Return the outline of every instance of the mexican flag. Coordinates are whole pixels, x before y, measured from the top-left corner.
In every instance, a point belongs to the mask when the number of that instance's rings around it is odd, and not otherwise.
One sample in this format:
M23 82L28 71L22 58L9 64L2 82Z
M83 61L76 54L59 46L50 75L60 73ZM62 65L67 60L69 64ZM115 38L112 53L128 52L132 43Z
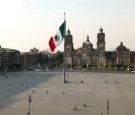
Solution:
M65 32L66 26L65 28L66 24L66 22L65 20L61 26L60 26L55 35L56 36L52 36L49 41L50 50L53 52L57 46L58 46L62 43L63 39L65 36Z

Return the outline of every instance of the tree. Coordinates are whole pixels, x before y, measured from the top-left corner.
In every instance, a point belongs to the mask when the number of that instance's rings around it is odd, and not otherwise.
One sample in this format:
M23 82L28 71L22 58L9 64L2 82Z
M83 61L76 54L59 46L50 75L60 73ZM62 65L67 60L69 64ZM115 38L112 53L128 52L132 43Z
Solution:
M121 64L116 64L117 70L119 71L121 67L122 69L123 65Z
M112 66L111 64L111 68L114 68L115 67L114 63Z
M84 64L83 63L82 68L86 68L87 66L88 65Z
M63 52L58 51L56 54L55 58L54 59L55 62L59 63L59 66L62 62L63 64Z
M75 67L75 64L73 64L72 67Z
M126 69L127 69L128 65L123 65L123 68Z
M122 65L120 64L116 64L116 66L118 69L122 67Z
M70 64L66 65L69 67L70 67Z
M110 65L106 65L105 68L108 68L109 66Z

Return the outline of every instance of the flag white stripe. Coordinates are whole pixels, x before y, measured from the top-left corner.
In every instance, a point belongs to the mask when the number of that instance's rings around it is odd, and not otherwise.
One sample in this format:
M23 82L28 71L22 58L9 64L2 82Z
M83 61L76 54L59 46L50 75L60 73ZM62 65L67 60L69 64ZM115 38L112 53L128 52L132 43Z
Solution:
M60 45L63 40L60 30L58 29L55 35L57 35L58 36L58 40L59 41L55 40L55 36L53 38L54 43L56 47Z

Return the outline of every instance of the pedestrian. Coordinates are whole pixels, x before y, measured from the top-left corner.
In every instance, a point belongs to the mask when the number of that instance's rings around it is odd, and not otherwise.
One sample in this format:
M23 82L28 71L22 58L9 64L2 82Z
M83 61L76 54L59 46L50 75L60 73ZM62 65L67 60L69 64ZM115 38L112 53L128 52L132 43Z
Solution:
M48 90L47 93L48 95Z
M12 91L10 86L9 89L10 93Z
M86 107L86 105L87 104L83 103L83 106Z
M73 110L75 111L79 110L78 109L75 104Z
M65 95L65 92L63 92L63 95Z
M33 93L34 95L34 91L33 89Z

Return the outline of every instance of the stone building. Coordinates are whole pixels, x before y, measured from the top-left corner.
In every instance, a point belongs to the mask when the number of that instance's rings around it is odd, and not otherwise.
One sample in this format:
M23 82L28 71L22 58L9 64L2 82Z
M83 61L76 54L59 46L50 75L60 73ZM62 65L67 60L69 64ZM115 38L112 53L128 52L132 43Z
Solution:
M119 46L116 49L116 51L106 51L105 47L106 45L105 38L105 34L102 27L100 27L99 32L98 34L97 32L97 48L93 48L93 44L91 43L88 35L87 34L87 38L85 42L83 42L82 47L78 48L79 49L74 49L73 42L73 36L72 36L70 31L68 28L67 34L65 38L65 47L66 63L67 67L69 64L70 66L75 65L73 66L81 67L83 65L99 67L104 67L119 64L130 66L134 66L135 68L135 52L129 50L131 49L126 48L123 44L123 42L121 42Z
M18 67L19 65L20 67L20 51L14 49L6 48L2 48L0 45L0 70L11 69L17 69Z
M123 42L121 42L119 46L116 48L117 56L117 63L120 64L124 64L129 66L130 62L130 50L126 48L123 44Z
M25 68L26 67L33 67L39 65L37 66L41 65L39 66L45 66L48 62L48 55L43 52L32 53L30 52L24 52L20 53L20 63L23 65L21 66Z

